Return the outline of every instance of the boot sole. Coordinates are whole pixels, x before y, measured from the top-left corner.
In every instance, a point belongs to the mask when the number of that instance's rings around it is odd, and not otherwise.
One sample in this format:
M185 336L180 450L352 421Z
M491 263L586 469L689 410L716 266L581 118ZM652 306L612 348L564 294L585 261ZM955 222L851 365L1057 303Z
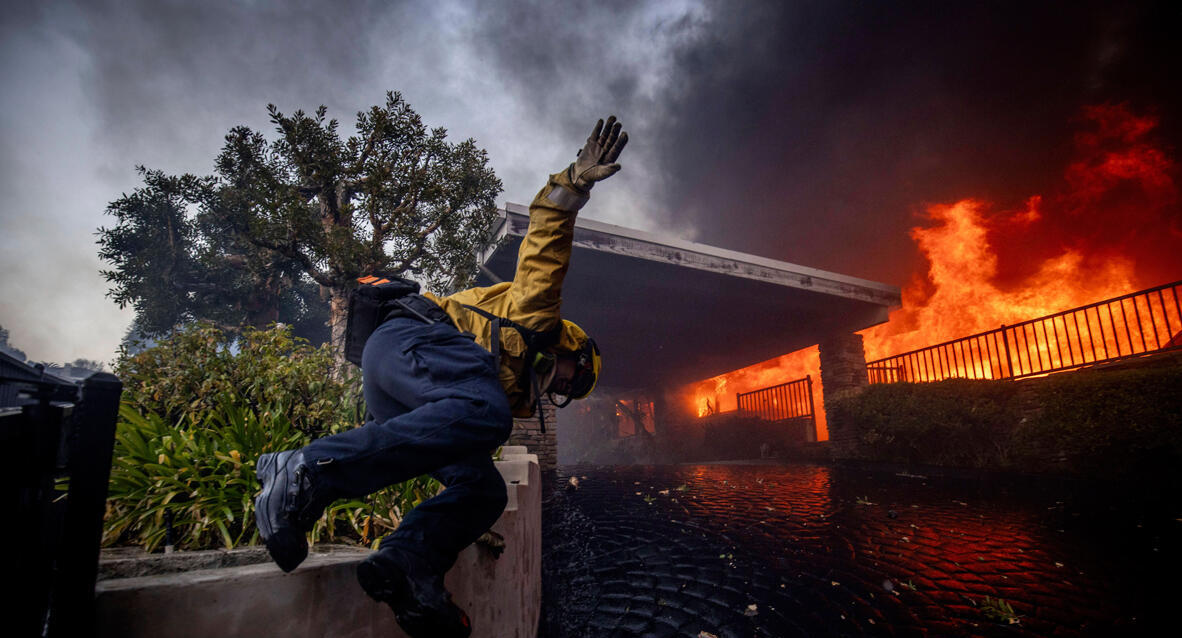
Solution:
M380 568L368 560L364 560L357 566L357 578L364 591L375 601L385 603L391 607L400 626L411 638L469 638L471 631L471 624L469 618L458 606L452 605L451 613L428 609L412 610L404 602L413 598L404 578L388 578Z
M390 604L394 601L409 598L410 594L403 579L393 579L387 578L379 567L367 560L362 560L356 568L358 581L366 594L376 601Z

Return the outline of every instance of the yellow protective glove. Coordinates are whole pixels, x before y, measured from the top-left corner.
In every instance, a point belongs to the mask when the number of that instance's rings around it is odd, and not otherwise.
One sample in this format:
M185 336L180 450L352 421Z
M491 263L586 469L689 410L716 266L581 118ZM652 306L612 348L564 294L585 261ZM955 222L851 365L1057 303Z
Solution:
M627 132L621 133L622 124L613 115L608 118L606 123L600 118L585 145L578 153L576 161L568 168L571 182L584 193L590 190L595 183L608 178L620 170L621 166L616 161L628 141Z

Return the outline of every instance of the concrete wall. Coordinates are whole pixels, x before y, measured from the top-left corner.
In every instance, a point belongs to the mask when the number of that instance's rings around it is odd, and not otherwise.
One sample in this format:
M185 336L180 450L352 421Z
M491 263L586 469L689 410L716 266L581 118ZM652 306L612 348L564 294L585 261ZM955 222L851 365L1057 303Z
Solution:
M362 591L355 578L355 565L369 553L367 549L338 547L328 553L314 553L295 571L286 575L272 563L190 571L180 573L103 580L97 584L98 635L106 637L187 637L256 638L261 636L362 638L377 637L405 638L387 605L375 603ZM464 550L445 580L457 603L468 612L473 622L473 638L535 638L540 615L541 581L541 481L537 457L521 448L506 447L497 465L508 485L509 506L491 530L504 536L506 547L500 559L494 559L487 549L474 545Z

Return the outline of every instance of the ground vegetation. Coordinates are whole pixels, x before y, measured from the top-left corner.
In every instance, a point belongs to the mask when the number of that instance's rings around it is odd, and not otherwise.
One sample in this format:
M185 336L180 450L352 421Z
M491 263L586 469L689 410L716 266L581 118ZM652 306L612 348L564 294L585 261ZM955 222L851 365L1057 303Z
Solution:
M105 545L138 545L154 552L170 541L179 549L229 548L258 542L252 497L259 491L254 466L260 454L303 446L313 438L361 425L365 414L357 376L333 377L333 354L330 345L313 346L284 326L245 330L239 339L205 322L186 327L142 351L120 357L115 372L126 383L117 429L103 541ZM331 505L312 530L312 540L369 544L395 527L406 512L441 489L437 481L421 478L387 488L366 498L339 501Z

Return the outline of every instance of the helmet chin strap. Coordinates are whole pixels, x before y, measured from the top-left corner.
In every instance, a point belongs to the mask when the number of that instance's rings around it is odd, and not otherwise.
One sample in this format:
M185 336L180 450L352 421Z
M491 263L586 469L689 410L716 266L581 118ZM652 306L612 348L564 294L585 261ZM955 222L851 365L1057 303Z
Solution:
M557 374L558 370L558 366L552 362L544 377L539 379L539 387L548 392L550 386Z
M558 408L565 408L572 400L570 396L565 396L561 403L554 398L559 395L549 389L558 372L558 365L554 364L547 374L545 379L540 383L540 387L544 389L551 403Z

